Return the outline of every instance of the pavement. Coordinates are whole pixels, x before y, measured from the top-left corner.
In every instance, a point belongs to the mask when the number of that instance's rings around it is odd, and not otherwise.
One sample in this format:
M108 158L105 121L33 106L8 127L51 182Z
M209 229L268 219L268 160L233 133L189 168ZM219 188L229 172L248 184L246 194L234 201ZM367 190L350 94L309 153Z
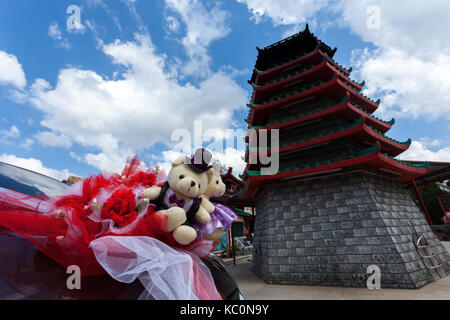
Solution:
M420 289L413 290L401 289L389 289L371 290L363 288L352 288L332 287L310 286L281 285L268 284L257 276L250 270L251 264L251 257L237 258L236 265L233 265L232 259L226 259L226 264L229 271L233 274L244 297L248 300L450 300L450 275ZM442 242L449 252L450 252L450 242Z

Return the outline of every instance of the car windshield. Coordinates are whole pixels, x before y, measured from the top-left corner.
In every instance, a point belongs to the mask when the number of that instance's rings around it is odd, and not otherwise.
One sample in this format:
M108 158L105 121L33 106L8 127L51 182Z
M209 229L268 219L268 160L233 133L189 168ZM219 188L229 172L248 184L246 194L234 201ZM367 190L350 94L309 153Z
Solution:
M68 187L67 185L57 180L41 174L18 167L0 162L0 188L9 189L17 191L27 195L44 195L52 196L65 194Z

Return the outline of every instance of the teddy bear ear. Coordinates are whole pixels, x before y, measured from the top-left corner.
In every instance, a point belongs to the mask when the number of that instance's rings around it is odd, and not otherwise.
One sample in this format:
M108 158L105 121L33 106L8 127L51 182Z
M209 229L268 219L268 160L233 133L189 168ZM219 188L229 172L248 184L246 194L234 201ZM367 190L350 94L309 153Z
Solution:
M175 159L172 163L172 167L174 167L185 164L186 162L186 157L184 156L179 156L179 157Z
M215 168L212 168L208 169L206 173L207 173L208 180L208 184L215 178L216 172L214 169Z

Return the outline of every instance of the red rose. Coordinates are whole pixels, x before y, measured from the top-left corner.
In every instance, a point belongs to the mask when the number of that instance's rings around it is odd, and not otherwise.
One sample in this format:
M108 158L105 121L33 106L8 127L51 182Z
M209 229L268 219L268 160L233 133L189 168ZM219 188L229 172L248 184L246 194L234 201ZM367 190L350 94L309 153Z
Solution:
M101 215L103 219L112 219L119 227L123 227L134 221L137 217L135 195L130 189L116 191L105 203L101 211Z
M127 180L125 184L129 187L133 187L133 186L141 184L147 187L150 187L154 185L156 181L156 177L155 174L147 173L143 172L139 172Z

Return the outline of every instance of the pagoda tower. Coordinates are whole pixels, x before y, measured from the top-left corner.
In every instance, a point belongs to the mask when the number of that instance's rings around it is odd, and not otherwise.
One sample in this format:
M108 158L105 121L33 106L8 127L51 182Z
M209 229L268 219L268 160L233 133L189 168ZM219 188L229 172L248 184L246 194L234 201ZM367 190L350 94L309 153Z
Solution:
M308 25L304 31L262 49L257 48L258 56L250 82L253 88L247 121L248 127L255 133L256 140L247 135L246 168L242 176L245 186L240 198L257 203L254 240L253 270L268 283L366 287L371 264L378 266L381 272L381 287L418 288L447 275L449 271L449 255L432 231L420 210L415 204L403 184L426 173L428 165L408 163L395 158L409 148L412 140L398 141L386 135L395 122L381 120L373 115L381 102L372 100L361 93L365 83L354 82L350 76L352 70L344 68L332 59L336 51L317 39L309 30ZM278 170L268 175L261 172L270 165L260 159L264 156L276 156L279 160ZM279 144L259 145L263 130L269 138L271 130L279 130Z

